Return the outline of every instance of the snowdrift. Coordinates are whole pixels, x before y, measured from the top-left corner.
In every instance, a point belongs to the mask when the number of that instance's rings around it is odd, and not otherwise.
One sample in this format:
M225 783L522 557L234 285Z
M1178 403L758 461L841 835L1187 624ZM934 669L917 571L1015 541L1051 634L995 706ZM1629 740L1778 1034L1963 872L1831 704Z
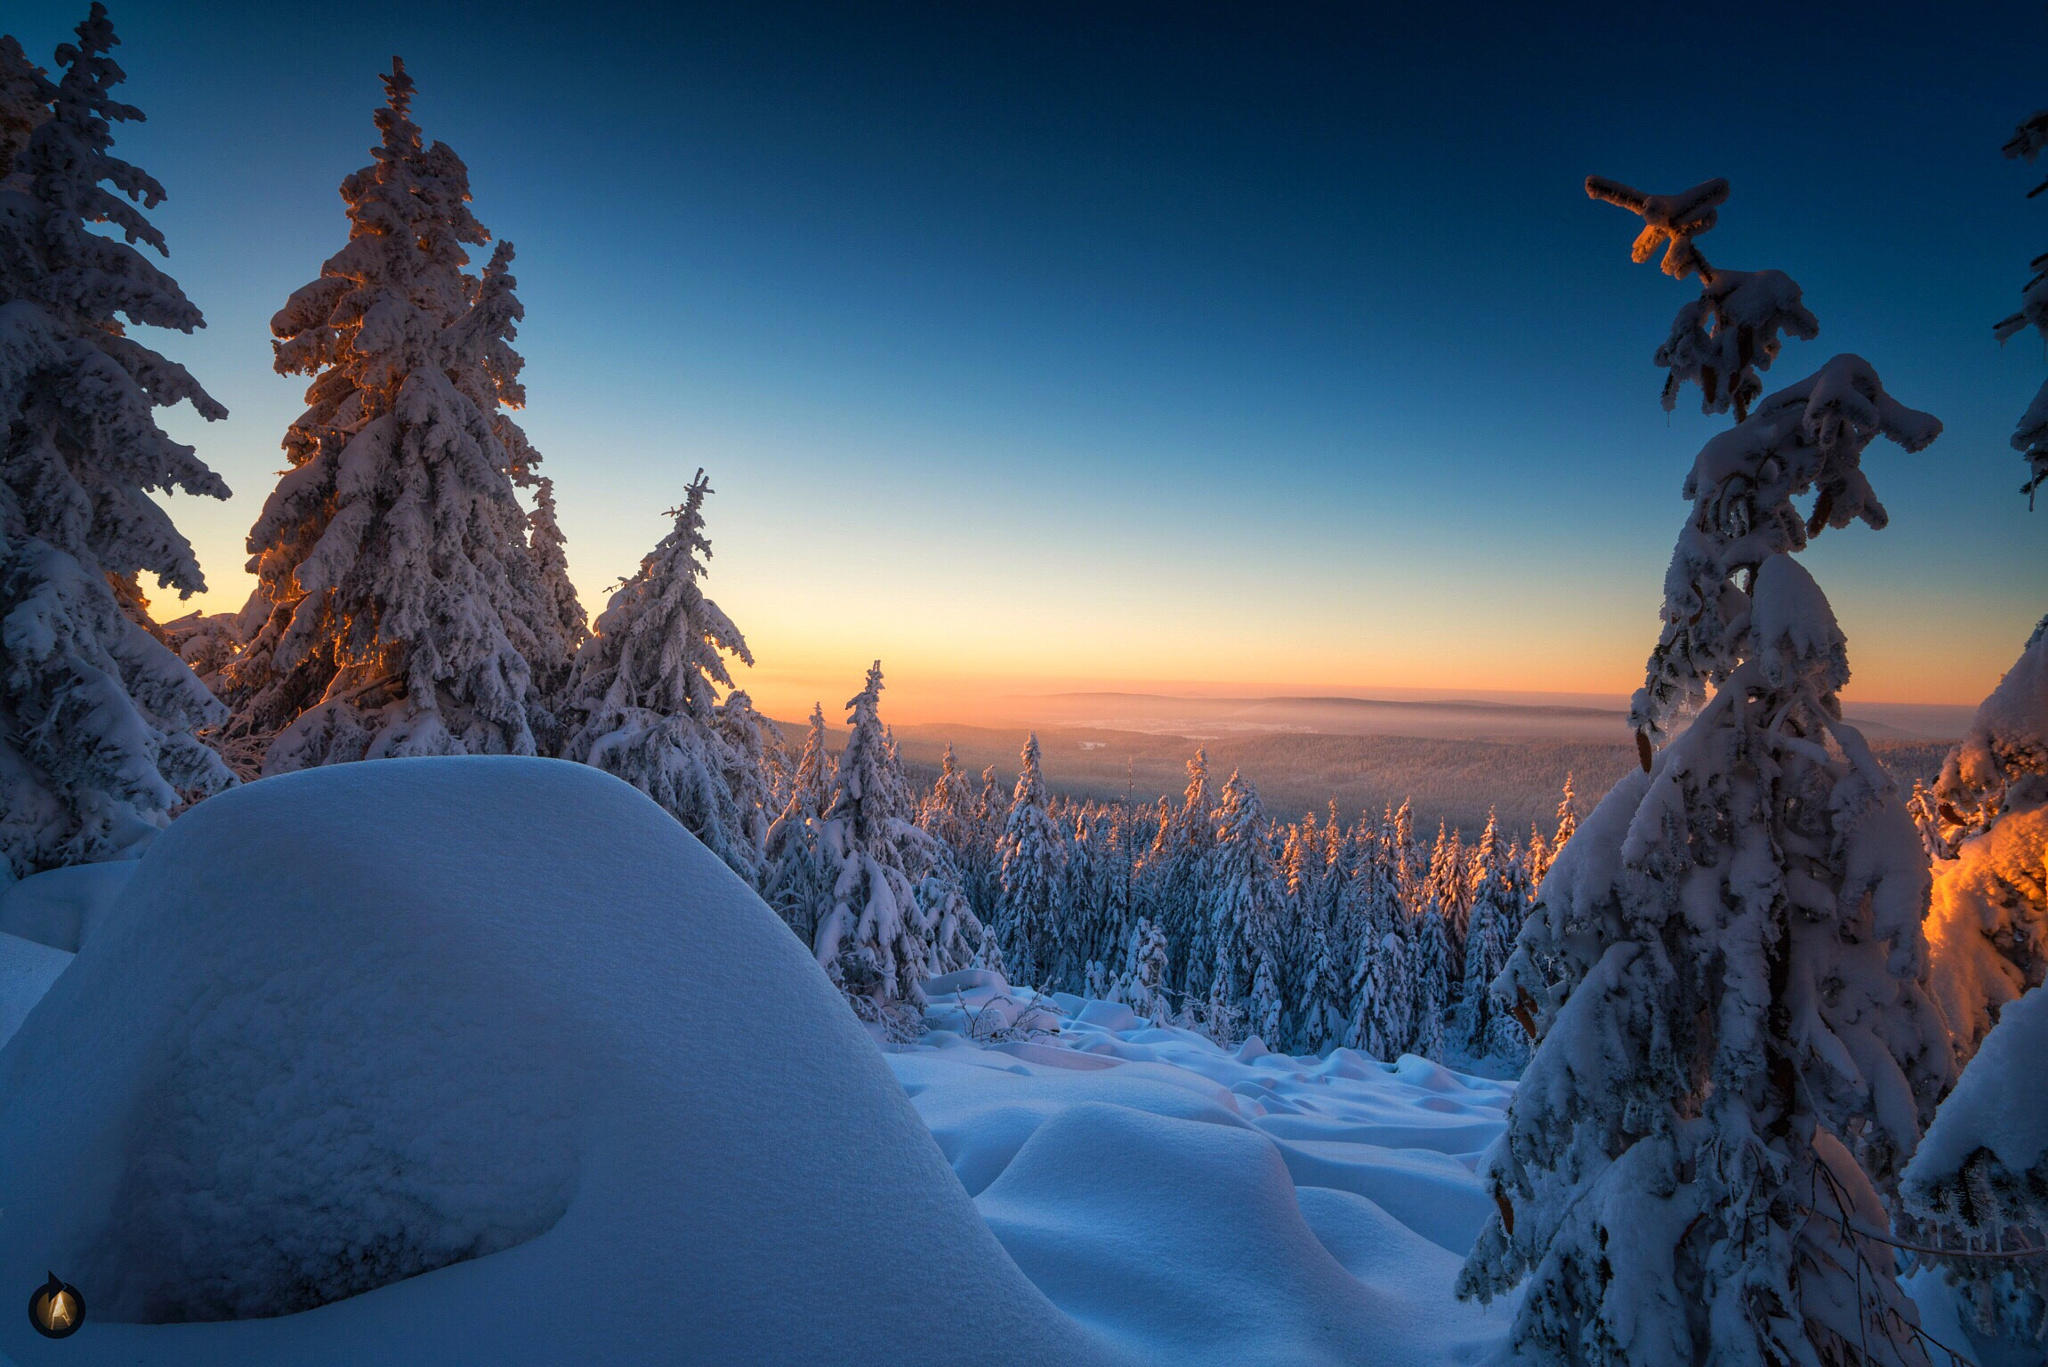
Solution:
M1478 1362L1497 1350L1513 1312L1513 1297L1486 1308L1454 1299L1455 1275L1492 1205L1474 1172L1482 1154L1501 1132L1513 1084L1464 1076L1414 1056L1387 1063L1341 1048L1323 1059L1272 1055L1255 1041L1230 1051L1189 1030L1151 1026L1121 1005L1012 988L996 975L969 971L930 981L924 1043L891 1052L889 1062L998 1238L1052 1301L1108 1344L1150 1363L1426 1366Z
M88 1296L88 1325L60 1344L37 1339L20 1314L0 1316L0 1349L22 1363L705 1362L1008 1360L1089 1363L1112 1356L1029 1283L984 1223L879 1055L802 946L718 860L630 786L581 765L509 757L375 761L272 778L208 800L165 832L0 1055L0 1293L57 1269Z

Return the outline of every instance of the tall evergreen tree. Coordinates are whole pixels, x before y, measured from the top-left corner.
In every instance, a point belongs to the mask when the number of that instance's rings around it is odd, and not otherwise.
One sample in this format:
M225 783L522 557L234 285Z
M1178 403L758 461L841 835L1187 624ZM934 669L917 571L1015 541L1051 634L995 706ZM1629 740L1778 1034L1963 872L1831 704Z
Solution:
M94 4L72 43L58 47L53 85L10 38L0 48L0 884L51 866L132 855L182 800L221 789L233 776L193 731L220 721L223 711L190 669L154 635L140 609L140 573L185 596L205 588L197 558L151 492L226 498L227 488L207 466L158 427L154 409L187 402L208 421L226 414L191 375L129 334L145 325L190 333L204 321L173 279L149 263L135 243L167 255L164 238L143 213L165 195L153 177L111 153L113 125L143 117L110 93L125 75L110 54L118 41L103 6ZM118 229L119 238L92 231L100 223Z
M543 671L558 667L559 620L528 543L528 516L516 495L502 403L516 400L517 368L509 368L510 278L500 266L489 291L462 268L488 235L470 209L466 167L444 143L425 144L410 114L414 83L394 58L372 163L342 182L350 239L272 320L278 371L311 376L306 411L286 431L289 465L248 536L256 587L237 627L247 645L223 673L236 712L231 731L266 745L265 773L396 754L535 753L535 722L546 723L530 657L545 656Z
M563 747L563 757L612 772L647 793L747 881L759 885L763 853L751 818L760 775L744 775L744 756L735 752L720 718L720 690L734 687L726 657L753 664L744 639L725 613L703 593L700 581L712 548L704 533L703 504L711 490L701 469L688 485L684 503L668 511L674 526L616 591L577 658L565 705L572 728ZM747 791L746 803L733 790L736 775Z
M1967 1063L2007 1005L2048 979L2048 617L2036 627L2020 657L1980 707L1965 738L1948 757L1931 794L1939 857L1932 864L1933 885L1927 928L1933 954L1933 986L1950 1030L1958 1064Z
M830 909L831 877L821 840L822 818L833 788L833 767L821 705L814 705L803 744L791 771L781 809L765 838L765 871L762 887L764 900L783 917L807 948L815 944L820 920Z
M832 797L821 821L821 843L832 880L830 908L819 922L813 947L818 959L867 1019L884 1020L893 1010L922 1006L921 980L933 971L936 918L918 905L915 880L931 862L926 838L911 821L879 711L882 671L878 660L869 670L863 689L848 702L848 737L834 774Z
M1058 936L1058 900L1063 878L1063 849L1059 830L1048 810L1048 798L1040 768L1040 746L1035 733L1030 733L1023 748L1019 773L1000 842L1001 896L996 927L1006 963L1021 985L1043 986L1053 968Z
M1358 961L1352 987L1352 1011L1343 1044L1378 1060L1393 1061L1408 1049L1415 1032L1415 1001L1407 941L1398 929L1388 928L1372 943Z
M1281 886L1266 839L1264 811L1254 784L1234 771L1222 791L1210 823L1216 834L1203 875L1204 915L1213 961L1211 998L1227 1002L1246 1029L1263 1034L1277 1017L1280 986L1278 979L1278 923Z
M1519 927L1522 896L1513 874L1514 862L1498 845L1498 822L1490 811L1488 823L1476 849L1472 871L1475 883L1463 964L1463 989L1458 1014L1460 1048L1471 1058L1496 1058L1518 1063L1526 1056L1526 1035L1492 992L1492 983L1506 965L1513 936Z
M1174 1019L1175 1013L1166 992L1167 948L1164 934L1150 918L1140 917L1132 926L1126 941L1122 973L1114 989L1115 996L1139 1016L1155 1024L1165 1024Z
M1411 950L1412 1034L1407 1050L1431 1061L1443 1060L1447 1017L1450 1004L1453 958L1445 917L1435 905L1425 907L1416 920Z
M1819 588L1791 555L1823 527L1886 521L1859 461L1879 433L1916 452L1938 435L1939 422L1896 403L1861 359L1840 355L1812 376L1757 402L1753 367L1770 361L1779 329L1810 336L1814 326L1790 280L1713 271L1691 241L1727 190L1723 182L1664 198L1594 180L1588 191L1636 210L1705 287L1660 357L1673 379L1700 382L1710 411L1733 404L1740 421L1702 448L1685 487L1693 506L1667 576L1663 631L1633 709L1646 771L1627 776L1561 852L1499 986L1531 1016L1539 1041L1485 1175L1502 1217L1485 1227L1458 1284L1461 1294L1490 1298L1527 1279L1511 1338L1530 1363L1924 1363L1889 1245L1858 1231L1842 1212L1869 1210L1914 1142L1950 1066L1937 1012L1924 992L1926 867L1894 784L1841 714L1837 694L1848 675L1844 639ZM1650 743L1712 685L1713 697L1660 753ZM1810 520L1792 501L1817 491Z

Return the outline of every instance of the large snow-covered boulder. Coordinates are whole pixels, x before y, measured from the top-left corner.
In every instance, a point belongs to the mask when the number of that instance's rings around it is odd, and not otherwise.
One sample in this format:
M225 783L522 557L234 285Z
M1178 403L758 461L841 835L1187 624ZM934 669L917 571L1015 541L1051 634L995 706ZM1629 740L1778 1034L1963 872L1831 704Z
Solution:
M1099 1362L1106 1352L1035 1290L992 1236L874 1047L807 952L736 877L660 809L626 784L584 766L512 757L373 761L271 778L208 800L156 840L126 891L0 1055L0 1288L30 1289L52 1268L81 1287L90 1308L86 1328L60 1344L38 1340L21 1315L0 1316L0 1350L34 1363L437 1363L943 1361L993 1350L1012 1361Z

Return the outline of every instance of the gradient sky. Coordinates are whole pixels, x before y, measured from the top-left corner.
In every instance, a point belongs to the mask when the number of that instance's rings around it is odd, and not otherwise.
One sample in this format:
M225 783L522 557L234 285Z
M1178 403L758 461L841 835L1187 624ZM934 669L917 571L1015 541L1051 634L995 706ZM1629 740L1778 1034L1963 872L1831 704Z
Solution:
M337 183L367 159L380 70L399 52L420 85L415 117L468 161L480 219L517 245L530 432L556 482L574 576L592 610L656 539L697 466L712 474L710 588L760 657L744 681L776 716L847 697L879 654L897 719L968 719L987 694L1090 686L1317 692L1544 690L1624 694L1639 680L1692 453L1725 419L1661 411L1651 353L1691 289L1627 261L1634 219L1582 195L1593 170L1662 192L1722 174L1735 189L1704 249L1717 264L1791 272L1823 326L1765 378L1789 383L1842 349L1870 358L1898 398L1941 415L1948 433L1919 457L1880 442L1865 461L1893 523L1825 533L1807 557L1849 632L1855 700L1971 702L1989 690L2048 603L2048 508L2028 516L2008 433L2045 371L2038 341L1991 338L2048 236L2048 205L2023 195L2042 176L1999 155L2012 125L2041 104L2042 6L1812 8L1539 6L851 4L622 7L354 3L301 6L112 2L131 99L150 115L116 146L163 181L171 267L210 325L167 344L233 412L225 423L168 420L237 490L228 505L174 504L223 609L246 596L242 540L273 480L304 383L271 373L267 318L346 236ZM4 25L44 62L86 6L11 0Z

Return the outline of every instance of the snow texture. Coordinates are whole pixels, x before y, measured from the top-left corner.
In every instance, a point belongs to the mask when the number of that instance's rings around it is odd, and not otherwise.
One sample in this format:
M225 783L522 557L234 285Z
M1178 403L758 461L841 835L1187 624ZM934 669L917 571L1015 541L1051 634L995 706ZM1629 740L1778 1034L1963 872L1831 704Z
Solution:
M0 889L0 931L69 953L75 952L105 919L107 912L131 879L137 867L134 861L109 861L47 871Z
M1347 1049L1321 1059L1275 1056L1253 1042L1231 1051L1190 1029L1154 1027L1118 1004L1013 989L994 973L964 973L926 983L928 1033L920 1045L891 1052L888 1061L996 1235L1048 1297L1108 1345L1155 1364L1450 1364L1481 1361L1500 1346L1510 1307L1484 1310L1451 1298L1458 1262L1493 1209L1472 1170L1498 1133L1511 1084L1462 1076L1412 1055L1384 1064Z
M1941 1108L1902 1176L1902 1193L1922 1212L1976 1233L1994 1232L2003 1224L2048 1223L2048 1088L2042 1085L2042 1060L2048 1057L2048 993L2036 988L2008 1007Z
M588 766L504 756L340 765L258 782L200 805L157 840L116 905L0 1054L0 1285L33 1285L52 1267L88 1290L94 1315L73 1339L41 1342L18 1313L0 1317L0 1350L33 1364L450 1363L941 1361L983 1344L1014 1360L1087 1364L1114 1360L1028 1283L979 1217L872 1044L808 953L726 867L642 794Z

